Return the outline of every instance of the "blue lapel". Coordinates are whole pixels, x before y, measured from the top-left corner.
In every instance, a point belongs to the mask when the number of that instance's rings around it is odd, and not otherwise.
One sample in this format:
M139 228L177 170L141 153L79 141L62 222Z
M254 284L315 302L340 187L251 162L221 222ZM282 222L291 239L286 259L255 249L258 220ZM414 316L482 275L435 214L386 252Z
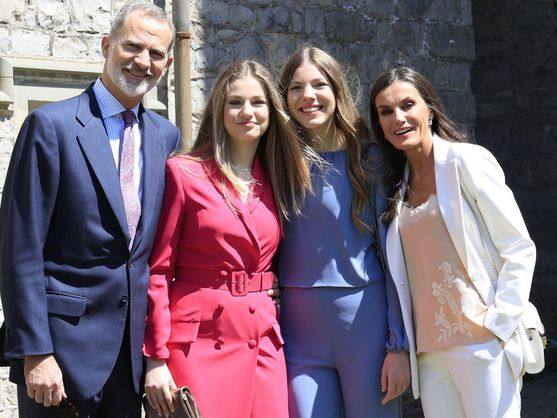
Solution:
M141 130L143 151L143 175L142 210L140 222L141 227L137 232L132 249L132 251L139 245L146 231L151 225L156 217L155 210L156 204L164 190L165 163L167 156L164 145L159 136L159 126L152 119L141 104L138 115Z
M79 97L76 117L83 126L77 137L82 150L100 184L115 215L125 237L128 244L130 238L122 195L119 182L119 177L102 119L100 110L91 86Z

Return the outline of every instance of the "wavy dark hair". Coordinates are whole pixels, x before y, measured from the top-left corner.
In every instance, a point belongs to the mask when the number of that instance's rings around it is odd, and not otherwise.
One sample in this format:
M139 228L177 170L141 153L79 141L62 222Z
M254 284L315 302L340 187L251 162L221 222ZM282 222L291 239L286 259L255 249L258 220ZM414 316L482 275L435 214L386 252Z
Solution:
M381 146L385 154L389 166L387 171L386 180L388 189L392 190L391 203L386 214L388 221L394 217L396 210L396 204L398 193L403 183L404 169L406 162L405 154L393 146L385 137L380 124L379 115L375 102L377 96L396 81L406 82L415 87L433 115L431 129L433 133L446 140L453 142L467 142L466 132L454 121L448 116L438 94L425 76L412 68L403 66L386 70L373 82L369 95L369 107L371 126L374 136Z
M346 146L348 160L347 167L350 182L353 189L351 207L351 217L354 224L361 233L370 229L369 224L362 219L362 213L368 198L368 177L366 173L365 161L362 161L362 145L364 141L369 140L369 132L362 119L357 109L345 76L345 72L339 62L324 51L315 47L302 47L292 54L284 65L281 73L279 86L286 102L290 83L296 70L304 63L309 63L313 65L325 76L333 91L336 102L336 106L333 117L336 128ZM302 126L296 123L299 132L304 142L314 149L317 145Z

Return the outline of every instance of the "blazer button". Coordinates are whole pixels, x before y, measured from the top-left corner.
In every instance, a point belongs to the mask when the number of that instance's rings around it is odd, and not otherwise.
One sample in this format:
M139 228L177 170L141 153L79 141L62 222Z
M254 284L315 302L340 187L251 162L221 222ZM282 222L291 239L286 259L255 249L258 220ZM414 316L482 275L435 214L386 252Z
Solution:
M252 339L248 341L248 346L251 350L252 349L257 345L256 341Z
M122 295L120 302L121 300L121 304L124 305L128 302L128 297L129 296L125 295L123 297Z
M256 310L256 308L254 304L250 304L249 307L249 312L252 314L254 314Z
M132 262L131 259L129 259L126 264L127 264L127 267L131 269L133 265L132 266Z

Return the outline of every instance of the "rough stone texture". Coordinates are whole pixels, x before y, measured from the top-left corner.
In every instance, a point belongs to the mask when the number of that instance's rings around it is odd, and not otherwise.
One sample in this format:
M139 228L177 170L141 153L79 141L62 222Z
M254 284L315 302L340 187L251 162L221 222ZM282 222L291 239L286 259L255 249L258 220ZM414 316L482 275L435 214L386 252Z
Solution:
M475 104L470 89L470 67L475 55L470 0L312 0L237 0L228 2L204 0L192 2L192 47L195 52L192 58L192 73L194 77L216 77L220 68L232 61L256 57L277 75L284 60L298 47L311 44L321 47L336 56L361 83L362 98L360 107L365 115L367 106L367 92L371 82L383 69L398 64L412 65L425 72L440 89L451 114L473 131L475 116ZM194 115L198 118L205 102L193 100Z
M2 7L0 7L0 23L10 23L16 20L24 13L25 9L25 0L4 0L2 3Z
M557 254L555 250L557 243L557 198L557 172L554 161L557 150L557 56L552 51L557 51L557 11L554 1L532 0L525 2L517 0L478 0L473 2L476 44L476 61L472 73L472 90L476 97L477 111L476 137L478 142L493 151L506 173L508 183L514 192L538 251L538 256L532 291L532 299L540 311L553 345L557 347L557 306L555 302L557 295Z

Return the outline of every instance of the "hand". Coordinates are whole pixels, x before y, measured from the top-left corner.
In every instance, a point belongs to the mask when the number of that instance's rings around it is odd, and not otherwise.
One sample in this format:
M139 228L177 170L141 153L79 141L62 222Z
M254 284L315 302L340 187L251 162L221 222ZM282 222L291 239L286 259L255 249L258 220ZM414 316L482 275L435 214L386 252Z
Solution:
M267 290L267 295L272 298L274 304L277 306L280 304L280 298L281 292L279 288L274 288Z
M273 286L271 289L267 290L267 295L272 298L273 301L276 306L279 306L280 302L280 298L281 292L279 286L279 282L277 276L273 273L274 277Z
M388 352L383 365L381 379L381 386L382 392L387 392L385 396L382 400L383 405L402 394L409 386L411 379L409 360L409 354L405 350L400 352Z
M177 388L164 359L157 359L147 358L147 367L145 379L145 391L148 402L156 411L159 416L169 417L170 413L174 412L175 408L173 402L172 392Z
M62 372L57 362L52 354L42 355L25 356L24 361L24 374L28 396L45 407L56 406L60 404L61 400L67 397L65 392L63 380Z

